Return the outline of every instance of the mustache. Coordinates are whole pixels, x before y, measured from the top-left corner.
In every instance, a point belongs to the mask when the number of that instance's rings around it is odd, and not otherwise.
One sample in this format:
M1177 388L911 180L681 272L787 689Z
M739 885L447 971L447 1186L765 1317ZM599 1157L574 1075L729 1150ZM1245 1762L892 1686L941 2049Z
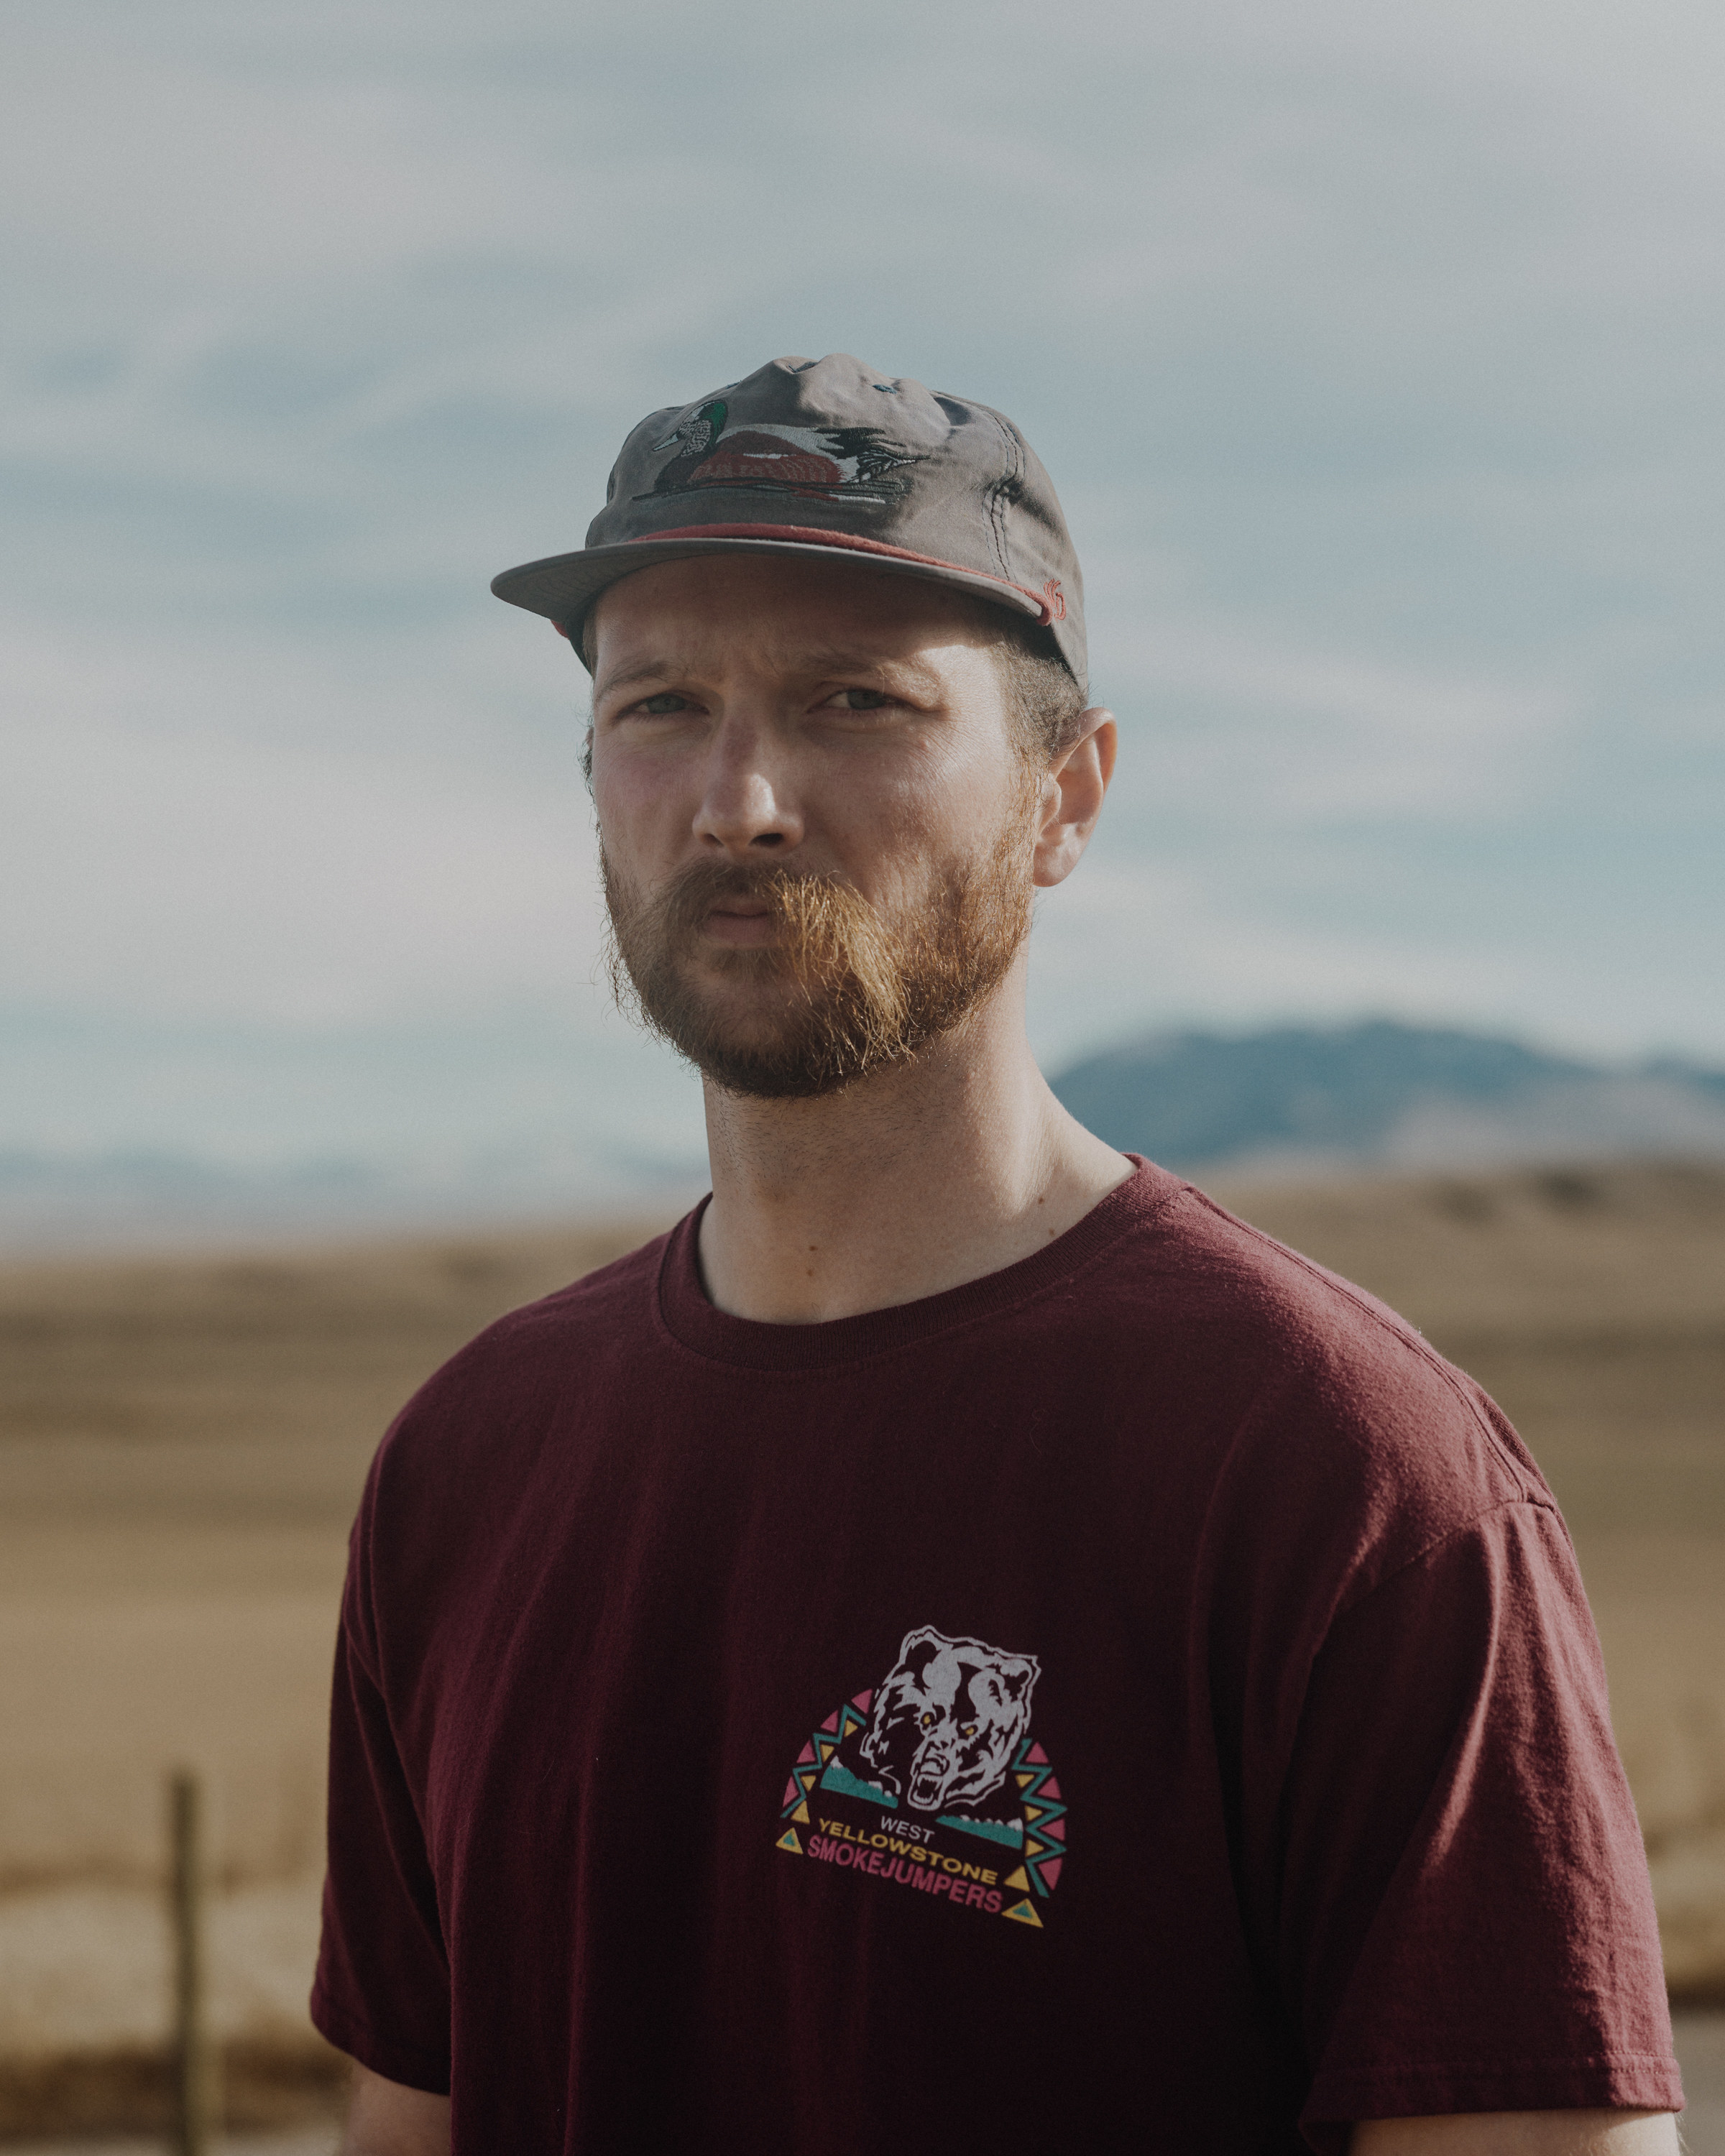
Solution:
M714 860L693 863L672 879L660 896L659 909L665 926L689 932L699 928L716 904L730 897L764 902L775 921L788 922L802 907L792 891L793 885L819 885L829 889L839 886L841 880L768 862L757 865Z
M644 942L663 951L685 949L719 901L741 898L763 905L779 934L774 944L760 950L728 954L726 963L744 963L783 975L811 1002L824 993L840 990L853 1023L861 1022L873 1053L905 1023L907 999L901 956L881 916L855 886L841 876L770 863L696 862L684 869L655 895L637 898L623 889L608 861L602 860L618 942L625 948Z

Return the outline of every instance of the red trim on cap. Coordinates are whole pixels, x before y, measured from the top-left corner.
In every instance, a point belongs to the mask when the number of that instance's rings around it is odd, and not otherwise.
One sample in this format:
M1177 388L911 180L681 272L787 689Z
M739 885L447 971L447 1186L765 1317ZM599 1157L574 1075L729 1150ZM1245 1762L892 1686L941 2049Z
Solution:
M819 545L877 555L996 582L1029 598L1036 607L1043 626L1065 618L1066 606L1058 580L1053 580L1040 591L963 565L859 536L819 528L752 523L726 523L673 528L639 536L627 543L645 544L668 540L711 538L761 539Z

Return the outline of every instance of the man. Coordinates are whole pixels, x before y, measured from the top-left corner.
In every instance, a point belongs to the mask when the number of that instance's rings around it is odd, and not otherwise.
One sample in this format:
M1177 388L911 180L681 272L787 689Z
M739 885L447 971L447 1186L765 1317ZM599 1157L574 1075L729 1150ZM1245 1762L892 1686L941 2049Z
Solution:
M1081 578L1052 487L1001 415L839 357L781 361L629 436L584 549L506 573L495 588L559 625L593 671L589 762L621 987L705 1078L713 1195L670 1236L489 1330L429 1382L382 1443L355 1530L334 1697L329 1882L315 2018L360 2066L347 2146L357 2156L430 2153L1033 2151L1672 2151L1677 2087L1647 1881L1573 1554L1545 1484L1491 1404L1384 1309L1073 1123L1035 1070L1024 1025L1031 895L1072 871L1096 822L1116 753L1114 721L1087 701Z

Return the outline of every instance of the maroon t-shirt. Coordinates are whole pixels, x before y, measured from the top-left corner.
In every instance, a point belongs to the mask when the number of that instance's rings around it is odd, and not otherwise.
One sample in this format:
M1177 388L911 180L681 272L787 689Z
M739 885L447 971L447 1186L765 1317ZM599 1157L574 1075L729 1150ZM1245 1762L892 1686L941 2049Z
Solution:
M708 2156L963 2156L985 2149L1264 2152L1343 2146L1346 2122L1371 2115L1680 2103L1644 1857L1609 1729L1599 1650L1563 1525L1532 1462L1490 1402L1387 1310L1147 1165L1026 1262L923 1301L822 1325L769 1326L718 1313L698 1282L696 1222L489 1329L430 1380L382 1442L356 1525L336 1676L326 1927L313 2015L331 2041L390 2079L451 2095L459 2156L701 2150Z

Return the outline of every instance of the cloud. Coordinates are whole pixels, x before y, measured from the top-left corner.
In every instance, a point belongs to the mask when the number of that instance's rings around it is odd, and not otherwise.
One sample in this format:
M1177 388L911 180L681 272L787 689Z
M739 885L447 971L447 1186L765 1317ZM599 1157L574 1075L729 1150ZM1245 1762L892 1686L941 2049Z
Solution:
M1482 680L1443 679L1364 659L1358 651L1320 652L1280 648L1243 629L1187 622L1166 633L1113 639L1113 668L1159 711L1162 778L1192 798L1224 798L1230 819L1281 829L1402 816L1488 825L1523 811L1543 763L1578 717L1574 696Z
M0 998L202 1024L502 1025L500 1012L585 1010L597 935L585 803L572 766L581 685L556 641L486 595L497 568L579 542L627 426L782 352L843 348L1012 410L1058 477L1086 560L1098 683L1127 718L1130 752L1094 859L1045 910L1035 1004L1044 1041L1088 1040L1163 1016L1363 1006L1455 1017L1508 1014L1568 1038L1725 1047L1699 997L1697 923L1724 897L1710 830L1725 799L1725 655L1714 587L1722 422L1713 380L1725 311L1725 150L1714 110L1725 18L1699 0L1486 2L1040 5L839 8L645 0L633 8L316 0L291 10L36 0L13 12L0 110L0 551L13 710L0 871Z
M311 1024L470 1014L477 1020L524 1004L583 1004L599 942L595 851L572 725L557 749L516 747L486 775L472 742L454 755L460 712L426 713L401 681L392 714L335 666L270 645L237 654L128 647L122 664L13 635L4 649L18 700L5 742L4 789L14 834L0 871L0 996L28 1003L210 1019L224 1014Z

